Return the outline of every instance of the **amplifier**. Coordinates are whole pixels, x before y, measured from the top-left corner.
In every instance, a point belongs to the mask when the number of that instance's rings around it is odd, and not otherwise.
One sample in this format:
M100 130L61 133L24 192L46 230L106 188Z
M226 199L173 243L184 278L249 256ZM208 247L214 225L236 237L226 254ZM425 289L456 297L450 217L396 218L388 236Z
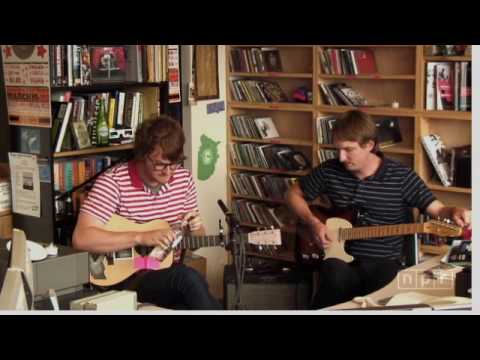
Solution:
M243 284L241 290L241 297L240 310L304 310L308 309L310 303L312 292L312 275L295 269L286 269L268 273L258 273L246 271ZM234 269L232 265L226 265L224 271L224 305L226 310L234 310L236 298L235 277Z

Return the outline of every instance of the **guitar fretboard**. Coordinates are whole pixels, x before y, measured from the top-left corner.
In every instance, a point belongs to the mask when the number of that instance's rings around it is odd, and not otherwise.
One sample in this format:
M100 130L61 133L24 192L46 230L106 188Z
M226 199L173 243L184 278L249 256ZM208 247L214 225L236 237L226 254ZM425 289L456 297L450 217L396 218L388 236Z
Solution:
M412 234L419 233L423 232L423 224L411 223L413 224L386 225L384 226L372 226L355 228L347 229L340 229L339 234L341 240L349 240L362 239L382 237L406 235Z
M226 236L220 237L219 235L201 236L192 236L186 235L188 236L184 236L179 246L183 249L197 249L203 247L208 247L223 246L226 240Z

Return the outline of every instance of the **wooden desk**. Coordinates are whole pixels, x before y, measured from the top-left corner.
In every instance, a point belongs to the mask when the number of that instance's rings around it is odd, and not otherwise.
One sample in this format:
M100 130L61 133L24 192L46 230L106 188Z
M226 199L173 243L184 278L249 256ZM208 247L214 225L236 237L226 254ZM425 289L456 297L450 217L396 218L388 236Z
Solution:
M439 255L415 266L403 270L398 273L396 278L390 283L384 287L368 295L374 302L391 297L399 293L412 292L412 291L434 296L455 296L455 284L454 279L436 280L430 278L423 272L434 267L440 263L443 255ZM339 304L323 309L326 310L351 309L361 308L360 304L353 301L349 301L344 303Z

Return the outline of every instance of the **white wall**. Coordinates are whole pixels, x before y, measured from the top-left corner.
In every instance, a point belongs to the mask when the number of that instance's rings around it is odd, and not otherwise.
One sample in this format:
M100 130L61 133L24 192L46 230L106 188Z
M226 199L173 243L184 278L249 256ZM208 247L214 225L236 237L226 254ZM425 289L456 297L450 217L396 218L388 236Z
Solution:
M189 104L184 98L183 119L183 125L186 136L185 154L188 158L185 165L192 173L196 183L198 195L198 200L201 214L208 235L218 234L218 221L222 218L222 223L225 227L224 216L217 204L217 200L221 199L226 203L227 182L226 145L226 114L225 110L219 113L207 114L207 104L220 101L226 101L225 58L225 46L218 46L220 99L196 101L196 104ZM223 268L227 261L227 255L224 249L218 248L205 248L197 251L196 253L207 258L207 279L214 295L219 298L223 296ZM220 141L218 148L219 157L216 163L214 174L208 179L203 181L198 179L198 152L201 145L200 138L203 133L216 142ZM191 79L192 52L193 48L191 45L182 45L182 80L184 97L188 97L188 83Z

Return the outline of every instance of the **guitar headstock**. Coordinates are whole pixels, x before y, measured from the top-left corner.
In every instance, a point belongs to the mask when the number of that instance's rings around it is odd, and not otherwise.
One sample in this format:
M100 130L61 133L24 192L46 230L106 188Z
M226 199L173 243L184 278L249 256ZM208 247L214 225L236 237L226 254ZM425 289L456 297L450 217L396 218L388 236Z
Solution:
M263 230L255 231L248 233L248 243L255 245L281 245L281 233L280 229L269 229L267 230Z
M457 237L461 236L463 232L462 228L456 225L439 220L431 220L423 224L424 232L444 237Z

